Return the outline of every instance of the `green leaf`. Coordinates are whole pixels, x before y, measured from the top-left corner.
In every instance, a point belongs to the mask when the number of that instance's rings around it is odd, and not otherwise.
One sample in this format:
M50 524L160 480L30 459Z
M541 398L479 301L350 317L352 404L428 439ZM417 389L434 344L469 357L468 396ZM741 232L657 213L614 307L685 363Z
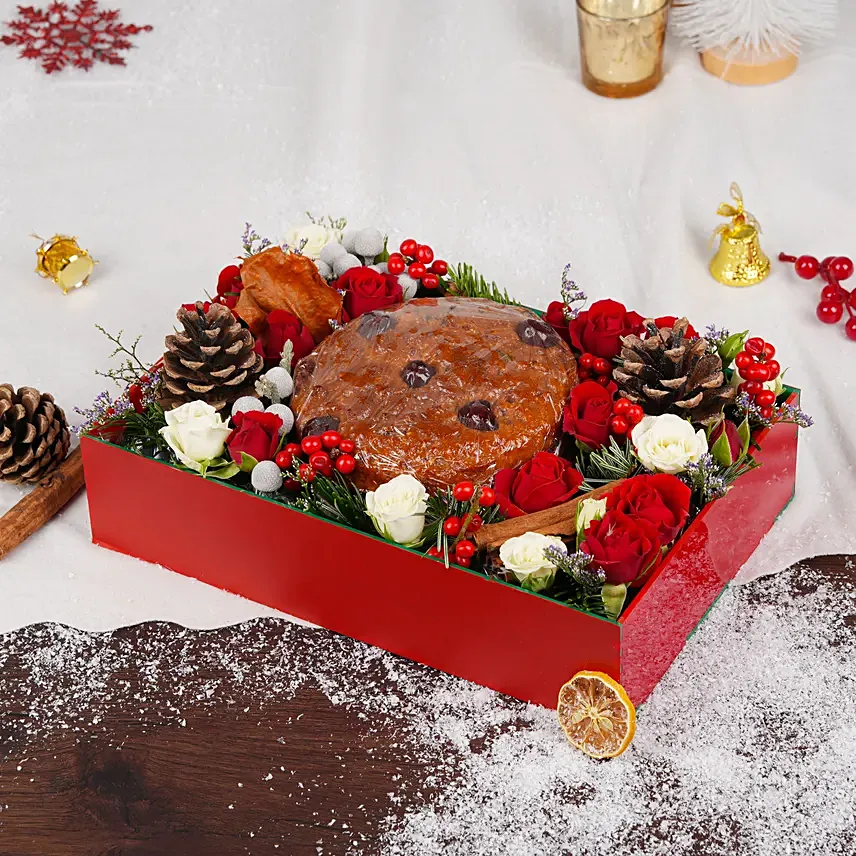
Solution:
M386 262L388 262L390 254L388 250L388 236L384 236L384 243L382 252L375 258L375 264L380 264Z
M741 459L747 455L751 438L751 430L747 414L747 416L738 428L738 435L742 442L742 446Z
M254 468L259 462L252 456L244 452L240 452L240 463L237 470L247 473L251 473Z
M584 454L589 455L596 450L592 447L577 438L575 438L575 444L578 450Z
M601 596L607 616L613 620L617 620L623 608L627 594L627 586L624 584L607 584L602 585Z
M719 347L718 351L722 361L724 369L731 364L738 353L742 350L749 333L749 330L729 336Z
M219 467L208 470L207 477L223 480L226 480L231 478L241 471L237 464L231 462Z
M726 432L724 429L710 450L715 460L722 466L726 468L732 465L733 461L731 451Z

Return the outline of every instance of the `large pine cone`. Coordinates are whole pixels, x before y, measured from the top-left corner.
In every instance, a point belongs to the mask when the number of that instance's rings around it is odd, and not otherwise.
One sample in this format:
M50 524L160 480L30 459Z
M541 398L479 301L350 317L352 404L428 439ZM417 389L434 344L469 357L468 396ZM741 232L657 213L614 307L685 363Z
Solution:
M36 482L46 476L62 462L68 453L70 438L64 411L56 405L52 396L32 388L24 387L15 392L11 385L3 383L0 387L0 480L13 483Z
M242 396L255 394L254 385L264 366L263 357L253 351L255 341L250 331L240 325L226 305L211 304L206 312L203 302L197 302L192 310L182 307L176 315L184 330L166 337L161 402L166 410L197 399L207 402L219 411Z
M688 320L683 318L676 321L672 328L657 328L652 319L646 319L645 326L649 335L645 340L633 334L623 338L620 359L624 363L614 371L614 379L618 385L620 394L642 407L649 416L672 413L688 417L695 423L713 422L725 406L735 399L736 390L726 383L719 354L709 352L708 342L704 338L686 339Z

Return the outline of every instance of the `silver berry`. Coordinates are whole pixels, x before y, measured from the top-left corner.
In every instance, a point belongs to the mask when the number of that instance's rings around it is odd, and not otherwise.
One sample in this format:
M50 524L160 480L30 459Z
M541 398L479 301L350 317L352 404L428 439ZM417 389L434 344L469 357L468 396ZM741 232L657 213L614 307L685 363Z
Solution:
M282 487L283 481L283 477L282 473L277 465L274 461L260 461L253 469L251 473L251 483L254 489L261 493L274 493Z
M272 404L267 408L265 412L274 414L280 417L282 421L282 426L279 430L279 437L290 432L294 424L294 416L290 408L283 404Z
M284 368L280 366L276 366L266 371L263 377L275 386L278 397L276 404L292 395L293 389L293 381L289 372Z
M319 260L331 266L337 257L346 253L346 248L336 241L326 244L320 251Z
M319 273L324 279L329 280L333 278L333 269L331 265L323 260L320 260L316 263Z
M362 266L362 264L358 258L350 253L336 258L333 264L333 272L336 277L340 277L349 269Z
M359 235L359 230L349 230L344 232L341 243L347 253L354 253L357 236Z
M360 231L357 235L354 244L354 252L360 256L373 258L378 255L383 251L384 239L383 234L377 228L367 228Z
M233 416L240 412L260 411L264 411L264 406L258 398L251 396L242 396L233 403L231 411L231 415Z
M407 273L403 273L398 276L398 281L402 288L404 301L407 301L415 297L417 291L419 286L419 281L413 278Z

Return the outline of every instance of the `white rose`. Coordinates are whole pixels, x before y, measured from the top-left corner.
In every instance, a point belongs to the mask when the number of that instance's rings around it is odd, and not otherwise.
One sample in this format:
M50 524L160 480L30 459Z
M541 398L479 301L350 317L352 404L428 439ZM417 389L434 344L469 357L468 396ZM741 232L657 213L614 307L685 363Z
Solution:
M226 439L231 432L213 406L201 401L194 401L165 412L166 426L160 429L160 433L182 464L198 472L202 471L202 464L220 457L224 451Z
M646 416L632 429L631 436L637 455L644 466L651 471L673 474L682 473L690 462L696 463L709 450L704 430L694 431L691 423L677 415L666 414L658 416Z
M606 508L607 502L606 498L600 499L587 498L582 500L577 506L576 525L576 531L578 542L580 542L583 534L590 523L593 521L602 519L606 513Z
M339 240L341 234L336 231L320 224L312 223L301 227L290 229L286 235L286 243L295 251L300 247L301 243L305 242L301 251L303 255L315 260L320 257L321 249L328 243Z
M545 549L552 546L567 552L565 545L560 538L529 531L523 535L508 539L500 547L499 554L504 567L513 572L520 583L533 591L541 591L549 587L555 578L556 566L546 558Z
M384 538L406 546L413 546L419 543L425 526L425 514L427 507L428 493L420 482L411 475L399 475L375 490L366 493L366 508L377 530Z

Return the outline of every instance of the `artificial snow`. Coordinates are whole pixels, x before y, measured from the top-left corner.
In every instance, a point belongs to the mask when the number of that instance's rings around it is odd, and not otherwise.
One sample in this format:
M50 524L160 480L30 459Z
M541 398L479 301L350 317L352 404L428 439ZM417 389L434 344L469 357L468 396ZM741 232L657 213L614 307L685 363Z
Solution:
M727 591L639 713L636 739L624 756L611 761L592 761L566 744L552 711L525 704L334 634L263 619L239 626L201 646L197 633L163 625L141 639L115 639L52 625L0 637L0 686L9 679L3 664L17 660L29 670L29 681L16 689L27 705L3 747L7 756L28 760L32 744L57 731L87 736L109 728L110 713L136 703L144 713L182 725L186 706L208 708L252 700L254 708L292 698L302 686L321 691L331 702L363 715L361 728L389 736L389 744L429 768L417 785L390 772L389 818L383 825L381 852L386 856L445 854L509 856L556 853L662 856L691 852L705 856L778 856L783 853L834 856L854 853L856 772L856 645L853 589L849 584L815 583L809 571L798 569ZM116 675L127 668L139 671L143 682L135 694Z

